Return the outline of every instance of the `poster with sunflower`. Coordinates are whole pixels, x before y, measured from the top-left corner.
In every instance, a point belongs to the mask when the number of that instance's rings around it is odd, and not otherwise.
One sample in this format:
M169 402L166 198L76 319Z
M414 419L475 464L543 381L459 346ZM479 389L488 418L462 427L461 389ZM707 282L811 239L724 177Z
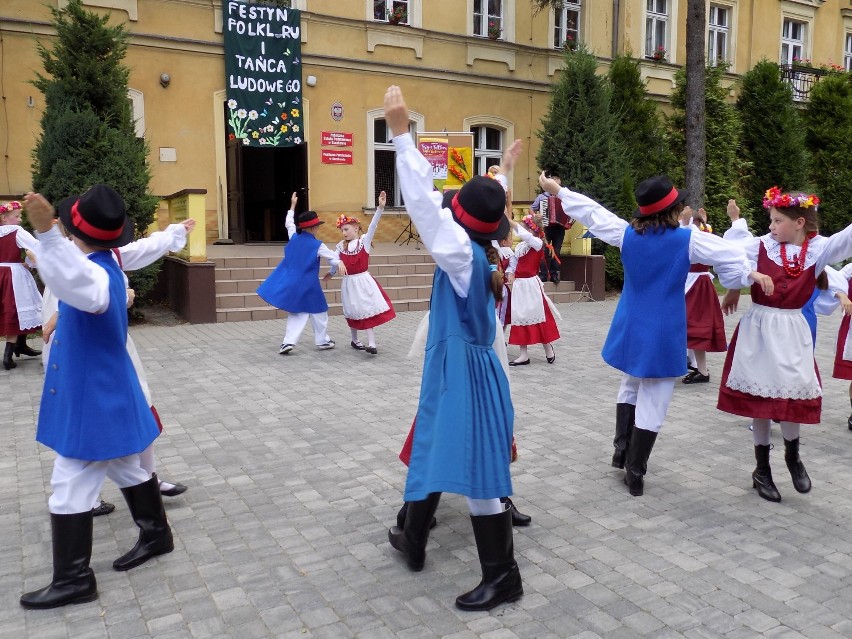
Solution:
M445 132L417 132L417 139L418 147L433 167L433 183L436 189L440 191L451 189L458 189L475 175L473 143L473 134L466 132L451 133Z
M227 98L227 132L229 140L238 139L246 146L264 147L273 146L285 147L302 144L305 138L302 113L301 20L301 12L293 9L252 3L245 0L231 0L222 4Z

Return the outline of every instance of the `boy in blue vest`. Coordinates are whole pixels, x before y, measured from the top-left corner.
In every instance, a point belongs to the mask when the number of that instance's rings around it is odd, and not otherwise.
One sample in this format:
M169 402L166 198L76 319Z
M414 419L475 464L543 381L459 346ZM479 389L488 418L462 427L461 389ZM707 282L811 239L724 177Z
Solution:
M625 221L584 195L569 190L542 173L539 180L543 191L560 198L565 213L584 224L598 238L620 249L624 270L624 287L602 353L605 362L623 373L618 399L612 466L625 469L624 482L633 496L642 496L649 455L664 421L677 379L686 373L686 306L683 292L690 264L705 264L713 266L723 286L738 289L756 282L771 289L772 279L754 271L740 246L711 234L698 231L696 226L680 227L679 216L685 207L686 191L676 189L666 175L649 178L638 184L635 195L638 206L631 222Z
M139 457L160 432L145 399L127 349L127 296L124 277L109 249L127 244L133 237L133 222L126 216L124 200L110 187L98 184L79 197L66 198L58 206L60 220L74 242L67 242L53 222L54 210L42 195L30 193L25 198L28 218L41 239L37 254L40 275L60 301L58 322L46 370L36 440L57 452L51 483L53 493L49 500L53 547L53 580L47 587L22 595L20 602L24 608L50 608L97 599L96 577L89 566L92 548L92 504L107 476L119 486L141 534L134 548L113 563L115 570L126 571L175 548L164 510L157 477L144 470Z
M320 351L334 348L335 343L327 333L328 305L319 282L319 258L326 258L334 271L346 276L346 268L337 255L316 238L316 232L322 223L315 211L305 211L299 215L297 228L294 221L298 196L294 192L291 197L291 206L285 218L285 225L290 238L286 248L284 258L270 275L257 289L257 294L269 304L288 312L284 338L278 353L287 356L295 347L309 319L313 325L315 344Z

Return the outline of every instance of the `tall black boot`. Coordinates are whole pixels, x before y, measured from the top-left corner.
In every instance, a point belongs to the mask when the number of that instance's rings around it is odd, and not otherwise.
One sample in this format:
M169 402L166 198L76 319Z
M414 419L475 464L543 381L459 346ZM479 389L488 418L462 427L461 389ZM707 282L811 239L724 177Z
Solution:
M630 437L630 444L625 465L625 472L624 482L628 487L630 494L634 496L642 496L644 491L644 476L647 471L647 463L657 436L657 432L641 429L634 424Z
M442 493L430 493L425 500L407 502L408 506L405 516L403 529L396 526L389 529L388 538L391 545L396 549L405 554L407 563L411 570L417 572L422 570L425 562L425 550L428 539L430 524L433 519Z
M174 548L173 538L164 510L157 477L155 473L150 480L138 485L121 489L134 521L140 529L139 537L134 547L113 562L114 570L125 571L140 565L155 556L172 552Z
M404 502L397 515L397 527L403 530L406 516L408 510L408 506L409 502ZM434 515L431 521L429 527L431 529L435 528L437 524L436 517L435 519Z
M781 502L781 497L772 479L771 469L769 461L770 453L770 445L755 445L754 448L757 465L752 475L753 481L753 487L757 490L760 497L769 501L776 502Z
M531 517L520 512L509 497L500 498L501 503L508 505L509 509L512 514L512 522L513 526L521 527L530 525L531 521Z
M847 421L847 425L849 430L852 430L852 414L850 414L850 416ZM850 397L850 404L852 404L852 397Z
M51 514L53 560L53 578L51 584L42 589L24 594L20 599L20 604L26 609L47 609L72 604L94 601L98 597L96 579L89 565L91 559L93 520L91 511L65 515Z
M15 342L11 342L7 340L5 344L5 348L2 362L4 370L10 370L17 366L13 359L13 355L16 344Z
M14 350L15 355L19 357L24 355L32 357L41 355L41 351L35 350L28 346L26 335L18 335Z
M482 579L479 585L471 591L456 598L456 606L463 610L489 610L502 603L517 601L523 594L523 589L520 572L514 557L513 548L513 535L511 511L507 510L499 514L482 516L470 516L482 571Z
M627 403L618 403L616 407L616 423L615 436L613 442L615 450L612 460L612 466L616 468L624 468L625 463L630 442L631 431L635 421L635 405Z
M798 438L791 441L784 440L785 448L785 461L790 472L795 490L800 493L806 493L810 491L812 486L811 481L801 460L799 454L799 447L800 439Z

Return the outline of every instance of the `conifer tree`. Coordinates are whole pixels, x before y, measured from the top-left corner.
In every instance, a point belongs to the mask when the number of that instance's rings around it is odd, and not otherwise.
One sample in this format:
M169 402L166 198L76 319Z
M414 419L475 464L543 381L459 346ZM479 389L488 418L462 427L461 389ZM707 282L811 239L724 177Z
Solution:
M807 147L811 155L810 170L810 179L821 202L819 209L821 233L828 235L840 230L852 222L852 143L852 86L848 73L830 73L812 87L804 114Z
M51 8L56 37L49 46L39 43L39 51L45 74L38 73L33 84L45 95L45 108L41 119L42 131L33 153L33 188L55 203L67 196L81 193L94 183L107 183L123 197L138 232L144 231L153 221L158 199L149 192L150 173L146 158L148 149L144 140L136 137L128 93L129 70L123 63L127 48L127 34L123 25L109 26L107 17L84 10L80 0L71 0L64 9ZM131 284L140 300L153 285L160 265L131 274Z
M559 79L552 87L550 107L537 134L543 140L537 156L538 168L561 176L563 184L600 202L606 207L626 218L632 211L632 197L624 198L625 182L630 180L628 162L618 137L619 117L611 109L612 90L607 79L596 74L597 60L583 46L578 51L566 51ZM618 250L602 246L597 241L595 250L606 254L608 286L620 286L624 279Z
M709 66L706 72L705 97L706 119L706 162L704 207L708 215L708 221L718 232L731 226L726 214L728 199L740 199L739 180L747 165L741 157L741 123L734 105L728 102L729 89L722 86L721 81L726 69L725 65ZM676 87L672 97L673 114L668 120L670 147L675 161L669 175L676 185L684 184L685 148L685 95L686 75L682 68L676 75Z
M781 78L779 66L773 62L763 60L742 76L740 94L737 101L737 107L742 123L742 155L747 164L741 183L743 199L739 207L750 215L751 225L756 234L765 234L768 230L768 217L762 207L762 200L765 190L776 184L783 189L806 189L806 156L802 123L797 109L794 104L792 90Z

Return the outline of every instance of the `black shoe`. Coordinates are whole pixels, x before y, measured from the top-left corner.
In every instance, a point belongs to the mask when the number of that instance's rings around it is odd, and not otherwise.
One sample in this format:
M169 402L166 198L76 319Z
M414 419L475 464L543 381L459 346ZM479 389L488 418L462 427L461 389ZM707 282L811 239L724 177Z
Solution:
M151 479L141 484L121 489L134 521L140 530L139 538L133 548L113 562L114 569L120 571L129 570L144 563L155 556L172 552L174 548L173 537L166 518L156 474Z
M16 346L14 342L10 342L6 341L5 348L2 362L4 370L10 370L17 367L17 365L13 360L13 355L15 347Z
M798 438L791 441L784 440L785 448L785 461L791 475L793 484L797 492L802 493L808 493L812 486L811 481L801 460L799 454L799 447L800 439Z
M635 405L627 403L618 403L616 409L616 425L613 443L615 450L612 460L612 467L623 469L625 465L630 442L630 438L635 420Z
M409 502L404 502L403 505L398 512L396 522L397 520L397 528L404 529L405 519L407 514ZM435 518L434 515L429 525L430 530L435 528L437 524L436 516Z
M374 355L378 353L377 348L374 346L368 346L364 348L365 352Z
M179 483L166 482L160 481L159 484L159 490L161 495L170 497L177 496L187 491L187 486ZM163 483L167 483L171 484L172 488L163 488Z
M53 581L45 588L24 594L20 599L21 606L28 609L47 609L68 605L94 601L98 596L96 580L94 574L89 565L91 559L93 522L91 510L87 512L67 515L51 514L53 561Z
M555 349L551 344L551 351L552 355L551 356L547 356L547 352L545 348L545 351L546 359L548 364L552 364L555 362L556 356Z
M847 425L849 430L852 431L852 415L850 415L847 421Z
M624 482L628 487L631 496L642 496L644 492L644 476L647 471L647 463L657 436L657 432L637 428L634 422L630 436L630 442L625 463L625 472Z
M685 376L682 380L683 385L684 384L708 383L710 380L709 372L706 376L697 370L693 370Z
M471 516L472 525L482 572L481 582L476 588L456 598L456 606L461 610L480 611L489 610L503 603L518 601L523 595L523 587L519 570L513 554L513 536L511 511L507 509L502 514L481 516Z
M430 493L425 500L407 502L408 506L404 519L404 528L393 527L387 532L390 545L405 555L408 567L413 571L418 572L423 569L425 562L425 550L428 540L430 525L439 502L441 493Z
M550 275L550 282L554 283L554 285L558 285L560 282L560 278L558 274L554 275Z
M760 497L771 502L780 502L781 498L780 494L772 479L771 469L769 461L770 449L770 445L755 445L754 448L757 465L752 475L753 481L753 487L757 490Z
M99 505L92 508L92 516L94 517L106 515L114 511L115 509L115 505L111 503L101 500Z
M365 350L365 347L363 343L359 341L351 341L351 347L357 350Z
M41 351L35 350L28 346L27 342L26 335L19 335L16 341L14 352L16 356L20 357L22 355L33 357L41 355Z
M501 503L507 504L512 514L512 525L518 527L522 527L530 525L531 521L531 517L520 512L509 497L500 498Z
M519 362L515 361L514 360L509 362L509 366L520 366L529 365L530 363L530 359L528 358L527 360Z

